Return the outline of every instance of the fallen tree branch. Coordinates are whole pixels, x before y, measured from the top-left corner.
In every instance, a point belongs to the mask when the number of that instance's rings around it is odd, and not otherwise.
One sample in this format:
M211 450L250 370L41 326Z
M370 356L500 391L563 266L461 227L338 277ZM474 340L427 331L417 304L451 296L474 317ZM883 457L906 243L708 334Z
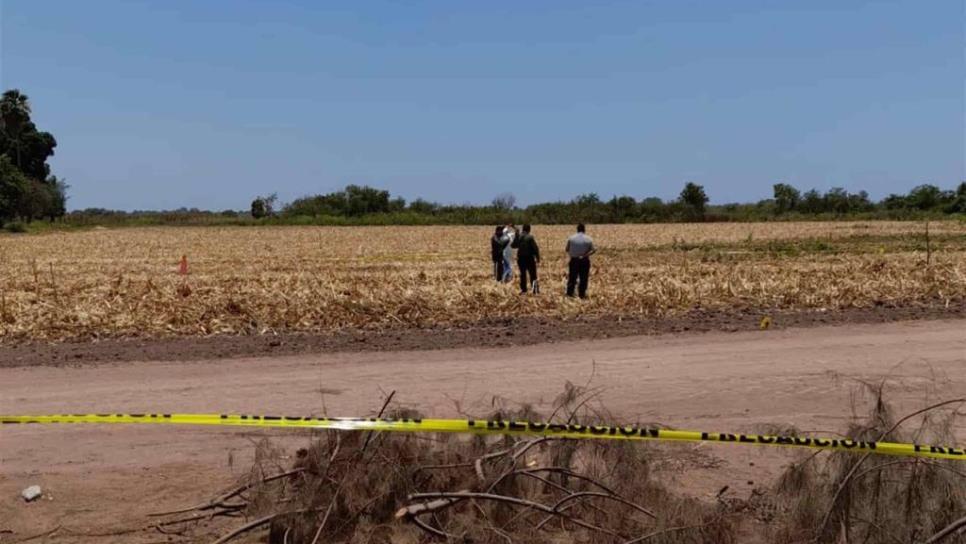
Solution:
M860 467L872 454L871 451L864 454L852 467L840 483L833 496L829 507L824 516L818 531L812 542L817 542L824 533L837 504L838 500L842 493L849 485L853 477ZM901 418L891 427L880 435L877 441L882 441L903 423L908 420L918 415L947 405L966 402L966 398L959 398L941 402L916 411Z
M457 537L441 530L433 527L419 519L420 518L413 517L410 521L415 525L421 529L429 533L446 540L457 540Z
M191 512L197 510L207 510L219 507L232 508L237 504L225 504L226 501L250 489L260 483L267 483L303 472L305 468L297 468L264 478L259 482L249 482L233 488L222 495L206 502L192 507L166 512L150 513L147 517L162 517L177 514Z
M718 519L716 519L706 523L687 526L682 526L669 528L656 531L647 534L624 542L624 544L638 544L659 536L669 533L692 529L696 529L706 527L718 521Z
M943 541L947 538L957 533L966 528L966 517L962 517L954 522L931 537L925 544L937 544Z
M406 506L398 510L394 517L398 519L404 517L412 517L431 512L435 512L457 503L463 500L458 498L442 498ZM470 492L467 490L463 490L459 493L465 493Z
M601 532L616 537L620 537L617 533L573 517L544 504L520 498L489 493L461 492L433 492L431 493L419 493L410 495L409 500L428 499L439 499L450 498L484 500L513 504L561 517L579 526L592 530Z
M268 523L277 517L285 513L275 513L259 518L241 526L216 540L213 544L224 544L234 538ZM294 514L298 512L290 512Z
M652 512L632 502L613 494L594 492L578 492L562 499L552 507L556 511L560 509L565 503L585 497L597 497L615 501L630 507L656 520L657 516Z
M336 496L334 495L327 508L325 513L315 534L310 544L317 544L318 541L325 527L335 503Z
M47 537L55 533L61 529L63 525L59 524L51 529L38 534L15 541L14 540L14 544L17 544L34 540Z

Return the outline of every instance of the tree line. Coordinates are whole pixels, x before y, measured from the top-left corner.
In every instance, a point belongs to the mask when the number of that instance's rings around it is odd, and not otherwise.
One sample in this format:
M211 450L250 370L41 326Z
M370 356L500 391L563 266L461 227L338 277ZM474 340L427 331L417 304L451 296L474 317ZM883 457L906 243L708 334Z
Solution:
M393 196L387 191L366 186L350 185L340 191L299 198L279 208L276 196L258 197L252 202L251 217L265 222L320 224L396 223L411 224L451 223L464 224L498 224L508 220L546 224L583 222L602 223L734 221L758 221L774 219L798 219L859 217L901 219L966 213L966 181L950 191L930 184L919 185L903 195L893 194L877 202L871 200L866 191L850 192L842 188L833 188L823 193L813 189L804 192L786 183L773 184L773 197L753 203L710 205L704 186L688 181L676 199L667 201L654 197L639 199L624 194L605 200L595 193L581 194L569 201L547 202L517 208L513 194L499 194L486 206L444 205L420 199L407 203L403 198Z
M0 99L0 225L16 221L29 222L39 219L55 220L66 213L66 183L51 174L47 161L53 154L57 143L52 134L38 129L31 119L31 107L27 96L17 89L5 91Z
M685 184L677 198L668 201L653 197L638 199L624 195L604 200L594 193L579 195L571 200L518 206L513 194L499 194L487 205L446 205L419 199L408 202L381 189L352 184L339 191L299 198L282 205L275 194L255 198L248 210L211 211L183 208L177 210L128 212L93 208L71 212L66 217L67 224L76 225L437 225L445 224L486 225L528 222L542 224L599 223L740 222L786 220L883 219L904 220L966 216L966 182L949 191L930 184L917 186L904 195L892 194L876 203L865 191L851 192L837 187L821 193L814 189L803 192L787 183L773 184L773 197L750 203L710 204L704 187L691 181Z

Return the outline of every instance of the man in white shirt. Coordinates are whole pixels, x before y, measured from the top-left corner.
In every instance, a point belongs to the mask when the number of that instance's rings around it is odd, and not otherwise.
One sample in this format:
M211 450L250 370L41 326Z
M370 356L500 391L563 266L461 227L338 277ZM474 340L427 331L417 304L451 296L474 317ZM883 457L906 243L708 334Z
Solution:
M580 299L585 299L589 281L590 265L590 256L596 253L592 238L585 234L585 224L577 224L577 233L568 238L566 252L570 258L568 266L567 297L573 297L576 285Z
M517 231L512 223L504 227L504 236L507 240L507 244L503 251L504 262L503 275L503 281L508 282L512 281L513 275L512 260L513 262L513 252L512 243L517 235Z

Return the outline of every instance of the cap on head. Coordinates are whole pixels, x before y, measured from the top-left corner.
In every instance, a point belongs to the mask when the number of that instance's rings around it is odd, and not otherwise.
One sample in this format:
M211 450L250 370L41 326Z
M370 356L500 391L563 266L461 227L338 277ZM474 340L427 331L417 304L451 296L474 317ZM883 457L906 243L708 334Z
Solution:
M585 225L583 223L579 223L577 226L577 232L582 233L584 233L586 229Z

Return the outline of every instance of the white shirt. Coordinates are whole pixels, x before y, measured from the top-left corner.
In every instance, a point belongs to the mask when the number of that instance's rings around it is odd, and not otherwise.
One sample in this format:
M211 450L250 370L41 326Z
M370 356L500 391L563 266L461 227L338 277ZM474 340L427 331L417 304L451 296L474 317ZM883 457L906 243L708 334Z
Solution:
M513 256L513 251L512 244L515 237L515 231L509 227L505 227L504 232L504 236L508 239L508 243L504 249L504 257L507 261L512 262Z

